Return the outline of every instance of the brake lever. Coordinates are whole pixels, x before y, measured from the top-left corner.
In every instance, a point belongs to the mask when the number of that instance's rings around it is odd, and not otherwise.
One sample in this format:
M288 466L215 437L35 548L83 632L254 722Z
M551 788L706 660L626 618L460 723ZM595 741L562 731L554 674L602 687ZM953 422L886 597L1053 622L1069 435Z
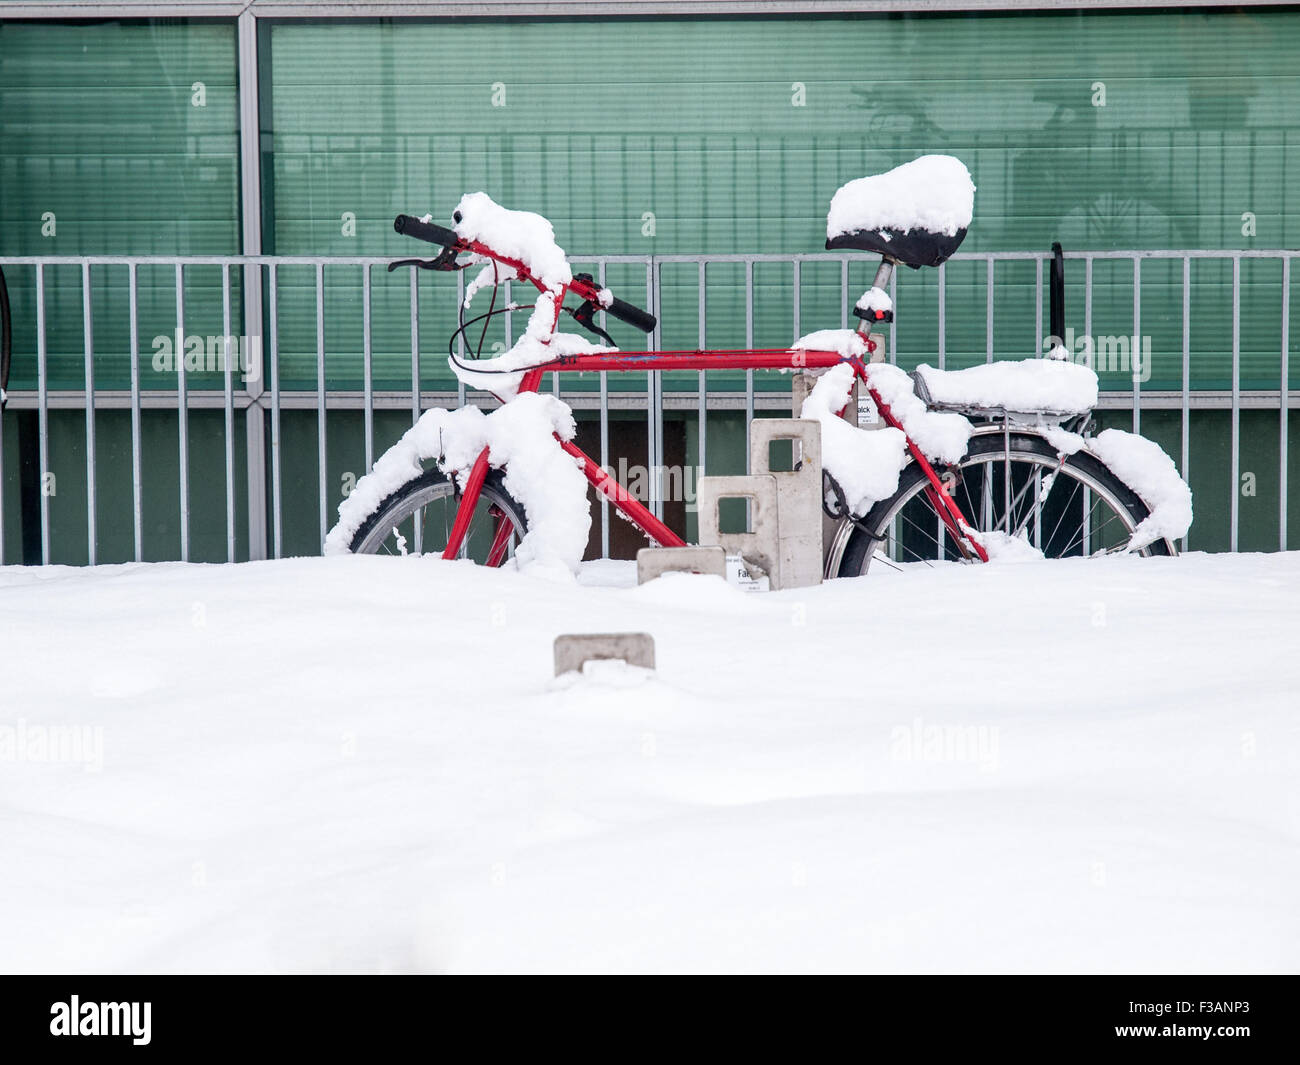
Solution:
M594 315L598 307L594 301L588 300L583 303L576 309L565 307L565 311L571 315L582 327L605 341L611 347L618 347L610 335L594 323Z
M397 267L410 266L422 269L450 272L463 269L463 265L456 262L457 249L446 247L432 260L412 259L405 259L392 262L387 267L388 272L393 272Z

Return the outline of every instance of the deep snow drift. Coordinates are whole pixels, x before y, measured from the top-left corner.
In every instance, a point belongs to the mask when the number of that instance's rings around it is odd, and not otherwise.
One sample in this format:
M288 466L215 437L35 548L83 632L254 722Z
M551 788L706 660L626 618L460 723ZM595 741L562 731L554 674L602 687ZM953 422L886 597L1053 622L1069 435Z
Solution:
M422 559L332 558L232 566L166 565L0 570L0 842L1 970L77 971L856 970L875 971L1294 971L1300 963L1300 729L1297 724L1300 553L907 568L805 590L746 596L714 578L675 576L635 589L623 564L585 566L581 585ZM558 632L648 630L657 640L657 675L608 664L584 677L551 678L551 640ZM54 726L87 739L61 747Z

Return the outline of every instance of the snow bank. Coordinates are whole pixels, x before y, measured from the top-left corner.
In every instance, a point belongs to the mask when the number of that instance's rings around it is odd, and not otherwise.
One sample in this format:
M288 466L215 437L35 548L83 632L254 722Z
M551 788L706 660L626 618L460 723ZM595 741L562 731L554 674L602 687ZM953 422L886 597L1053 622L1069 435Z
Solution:
M1146 503L1151 513L1135 530L1128 546L1129 551L1139 550L1160 538L1175 540L1186 535L1193 518L1192 497L1190 489L1180 476L1172 459L1155 442L1132 433L1113 428L1105 430L1087 443L1089 451L1108 467Z
M797 339L791 346L791 350L831 351L836 352L846 358L868 356L868 348L865 339L856 331L848 329L826 329L807 334Z
M1084 413L1096 405L1098 394L1098 377L1092 369L1075 363L1040 359L999 361L958 370L940 370L924 364L916 369L935 403L954 406L998 407L1013 411L1038 411L1058 413Z
M827 239L860 230L889 229L904 233L916 228L952 236L969 226L972 219L975 187L966 166L954 156L926 155L882 174L855 179L842 186L833 196L827 219Z
M889 497L897 490L899 473L909 459L903 432L891 427L864 431L837 416L849 400L855 375L854 368L846 363L830 368L820 378L801 406L801 418L819 420L821 427L822 465L843 488L850 511L856 515L865 514L875 502Z
M625 588L550 581L432 559L308 558L229 565L0 566L0 625L8 663L0 712L4 821L0 971L22 973L748 972L1294 974L1300 965L1297 822L1300 552L1077 559L1007 566L919 565L763 596L732 594L714 577L682 577ZM645 630L656 637L657 674L614 692L617 669L560 686L551 679L556 634ZM27 730L103 726L102 768L24 757L19 722Z
M552 433L571 441L576 429L571 410L551 394L528 393L488 414L475 407L429 410L375 464L338 508L339 520L325 540L325 554L346 554L358 529L388 495L423 473L423 462L435 461L439 469L463 482L484 446L490 449L489 461L494 468L507 467L504 486L527 511L528 529L514 556L519 567L575 571L586 548L590 524L587 482L573 459L560 448Z
M455 233L464 239L485 244L501 255L522 262L538 280L549 288L558 290L573 279L564 251L556 244L552 225L544 216L529 212L509 210L498 205L484 191L464 195L455 209L461 220L454 224Z
M1001 563L1042 561L1045 557L1041 550L1033 546L1026 533L1013 536L1002 530L993 529L981 531L970 529L971 534L985 551L990 561Z
M967 419L956 413L931 411L915 393L911 376L896 366L884 363L877 363L866 366L868 382L890 408L895 418L899 420L907 434L929 459L954 464L965 455L973 427Z

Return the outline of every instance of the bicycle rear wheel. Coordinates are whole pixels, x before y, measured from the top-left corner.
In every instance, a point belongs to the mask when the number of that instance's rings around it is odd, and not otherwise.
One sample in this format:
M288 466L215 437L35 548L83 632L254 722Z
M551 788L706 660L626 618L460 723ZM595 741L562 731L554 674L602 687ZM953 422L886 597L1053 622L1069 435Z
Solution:
M973 436L966 456L954 466L936 468L975 534L992 531L1012 535L1050 558L1097 555L1125 550L1134 529L1150 513L1141 499L1094 456L1081 452L1063 459L1047 441L1036 434L1012 432L1008 438L1001 432ZM896 494L876 504L847 538L836 574L843 577L865 574L875 561L883 568L898 569L900 564L958 560L963 557L955 539L949 534L926 490L930 482L914 462L902 472ZM1172 555L1172 546L1162 538L1135 553L1146 555Z
M442 554L448 542L461 498L452 479L433 467L390 494L359 527L349 546L354 554ZM469 529L458 556L483 565L500 566L511 557L527 529L525 508L505 489L502 471L492 470L486 478Z

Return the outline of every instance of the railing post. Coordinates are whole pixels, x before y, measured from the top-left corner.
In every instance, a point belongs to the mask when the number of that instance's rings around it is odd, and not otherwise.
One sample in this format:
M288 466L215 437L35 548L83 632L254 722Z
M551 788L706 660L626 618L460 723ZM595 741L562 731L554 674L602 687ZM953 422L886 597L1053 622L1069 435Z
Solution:
M238 17L238 76L240 131L241 247L243 255L254 256L262 254L261 225L260 130L258 92L257 19L252 9L246 9ZM249 402L246 412L246 432L249 559L265 559L267 554L266 473L266 430L262 404L258 402L264 388L261 373L245 381L245 392ZM243 331L250 351L263 351L261 265L249 262L243 268Z

